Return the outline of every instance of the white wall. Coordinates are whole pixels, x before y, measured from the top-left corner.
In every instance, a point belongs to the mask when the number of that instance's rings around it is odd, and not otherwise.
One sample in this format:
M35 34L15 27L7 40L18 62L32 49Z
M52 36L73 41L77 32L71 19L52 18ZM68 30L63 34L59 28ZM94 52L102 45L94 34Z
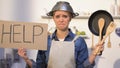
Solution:
M50 11L56 2L60 0L16 0L0 0L0 20L4 20L17 21L24 21L33 22L48 23L49 25L49 29L55 25L52 24L54 24L52 20L50 19L42 19L41 16L46 14L49 10ZM96 60L97 64L96 64L95 68L119 68L120 66L120 53L119 55L120 48L119 43L120 45L120 37L118 37L114 31L111 35L111 38L112 48L108 48L107 45L107 39L105 45L105 49L102 56L97 58L100 58ZM114 2L115 0L84 0L64 0L69 2L71 2L70 3L74 9L74 11L79 13L81 14L85 12L86 13L91 13L99 9L101 9L108 10L110 13L110 8L113 3L114 5ZM76 26L80 31L84 31L86 32L89 39L86 39L86 41L88 45L89 49L91 46L91 33L88 28L88 19L73 19L71 22L70 27ZM28 50L28 54L30 57L31 58L35 60L36 55L36 50ZM120 27L120 19L118 19L114 21L117 23L117 27ZM94 43L95 45L98 41L98 37L96 35L95 37ZM10 50L11 49L6 49L6 53L8 52L9 54ZM118 4L120 5L120 0L118 0ZM21 6L23 7L20 8L20 6ZM19 7L18 6L19 3ZM33 55L34 53L35 55ZM26 6L28 7L25 7Z

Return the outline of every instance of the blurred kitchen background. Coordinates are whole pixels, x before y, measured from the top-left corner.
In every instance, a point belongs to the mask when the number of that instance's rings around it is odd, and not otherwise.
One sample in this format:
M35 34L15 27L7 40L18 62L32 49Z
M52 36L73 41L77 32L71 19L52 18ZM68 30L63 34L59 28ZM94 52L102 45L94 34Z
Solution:
M92 45L96 44L98 41L98 36L92 35L92 34L88 28L88 20L90 15L94 12L101 9L104 10L108 10L106 11L110 12L114 19L114 21L117 25L116 29L117 31L118 32L114 31L105 42L105 48L103 54L96 59L96 64L94 68L120 68L120 53L119 55L120 49L120 36L119 36L115 33L119 33L120 35L120 0L63 0L65 1L69 1L72 6L75 12L78 12L80 15L72 20L70 26L70 27L75 34L77 29L77 31L81 32L77 34L80 34L84 37L86 42L88 46L88 49L91 50ZM0 0L0 20L12 21L29 22L47 23L49 25L48 30L51 34L54 31L55 27L53 20L49 17L46 16L46 13L49 12L56 3L56 2L60 0ZM0 48L0 68L25 68L25 64L26 65L24 61L21 57L19 57L17 53L17 49L7 48ZM33 50L29 49L27 51L30 59L36 60L36 58L37 50ZM108 42L111 42L111 46L108 46Z

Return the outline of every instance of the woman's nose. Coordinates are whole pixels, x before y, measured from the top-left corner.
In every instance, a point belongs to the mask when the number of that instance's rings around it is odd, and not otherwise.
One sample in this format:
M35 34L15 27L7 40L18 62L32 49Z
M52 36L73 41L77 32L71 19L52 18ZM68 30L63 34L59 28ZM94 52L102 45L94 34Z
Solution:
M64 20L63 17L60 17L59 20L62 21Z

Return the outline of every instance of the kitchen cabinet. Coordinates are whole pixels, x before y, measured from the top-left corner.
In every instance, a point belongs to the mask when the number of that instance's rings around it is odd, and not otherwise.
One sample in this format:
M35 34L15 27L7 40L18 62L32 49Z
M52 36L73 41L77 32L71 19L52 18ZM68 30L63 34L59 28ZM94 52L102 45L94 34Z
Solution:
M78 16L72 19L89 19L90 16L88 15L81 15L79 16ZM51 16L41 16L42 19L51 19ZM120 15L116 16L113 16L114 19L120 19Z

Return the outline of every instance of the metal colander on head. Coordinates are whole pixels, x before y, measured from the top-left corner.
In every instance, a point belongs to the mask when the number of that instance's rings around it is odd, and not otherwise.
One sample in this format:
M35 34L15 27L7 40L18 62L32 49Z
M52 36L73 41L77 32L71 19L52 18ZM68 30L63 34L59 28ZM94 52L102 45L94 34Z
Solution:
M71 13L72 14L72 18L73 17L80 15L78 13L74 13L73 9L72 8L68 2L62 1L58 1L60 2L57 2L50 12L46 14L49 16L53 16L53 12L59 10L67 11Z

